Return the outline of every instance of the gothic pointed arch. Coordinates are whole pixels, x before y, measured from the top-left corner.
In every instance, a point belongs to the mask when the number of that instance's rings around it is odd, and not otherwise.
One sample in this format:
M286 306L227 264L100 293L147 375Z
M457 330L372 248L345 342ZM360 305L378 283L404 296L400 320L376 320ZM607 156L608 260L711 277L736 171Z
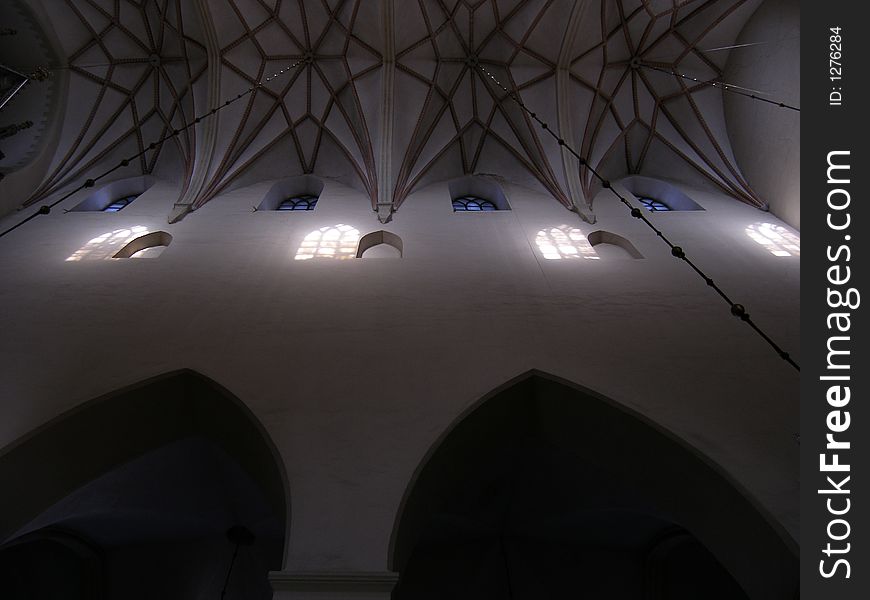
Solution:
M436 597L435 591L453 597L478 597L510 591L512 597L558 597L583 591L613 598L793 598L798 584L797 546L724 470L679 438L644 417L586 388L533 370L501 386L473 406L437 441L416 471L403 499L390 544L391 569L401 574L394 599L406 600ZM447 569L457 576L437 578ZM462 590L445 588L460 581Z
M180 599L192 584L219 595L235 543L245 548L234 559L234 576L225 580L235 597L268 598L271 594L267 573L281 567L289 519L289 493L282 459L261 423L240 399L214 381L194 371L185 369L159 376L104 395L66 412L0 452L0 480L16 483L15 494L0 494L0 554L16 557L24 565L29 560L53 562L54 553L20 554L21 540L42 539L45 532L66 531L98 549L102 561L100 585L108 589L127 579L130 570L151 569L155 574L142 584L141 594Z

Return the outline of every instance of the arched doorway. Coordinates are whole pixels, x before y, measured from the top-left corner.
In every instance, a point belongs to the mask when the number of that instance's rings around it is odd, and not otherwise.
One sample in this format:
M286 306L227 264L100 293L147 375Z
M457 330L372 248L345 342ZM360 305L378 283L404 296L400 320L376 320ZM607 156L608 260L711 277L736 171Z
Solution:
M613 599L726 600L794 598L798 583L797 556L793 545L721 470L686 445L647 420L586 389L534 371L493 392L468 413L437 443L417 472L405 496L391 544L392 569L401 573L393 600L470 599L609 598Z
M271 598L267 572L281 568L288 511L286 480L281 459L259 422L237 398L211 380L186 369L159 377L90 401L46 424L0 455L0 482L14 482L15 493L0 496L0 570L15 570L18 598L29 598L37 586L41 597L74 600L160 598L184 600L195 597L236 598ZM71 573L45 587L45 574L55 568Z

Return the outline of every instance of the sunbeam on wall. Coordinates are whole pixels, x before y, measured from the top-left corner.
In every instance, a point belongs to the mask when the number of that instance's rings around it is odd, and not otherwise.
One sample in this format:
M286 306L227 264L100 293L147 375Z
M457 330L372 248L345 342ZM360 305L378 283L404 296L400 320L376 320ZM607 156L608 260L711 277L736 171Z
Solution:
M536 234L536 244L545 259L550 260L575 259L589 259L596 260L601 259L580 229L564 225L543 229Z
M782 226L769 223L756 223L746 228L746 233L749 237L762 246L775 256L783 257L792 256L800 256L800 237Z
M355 258L360 235L360 231L351 226L343 224L332 226L323 227L308 234L304 239L295 255L295 260L308 260L316 258L321 258L343 260Z
M148 228L143 226L135 226L130 228L120 229L105 233L89 241L66 259L66 262L74 262L90 260L101 260L110 258L128 243L137 238L148 233Z

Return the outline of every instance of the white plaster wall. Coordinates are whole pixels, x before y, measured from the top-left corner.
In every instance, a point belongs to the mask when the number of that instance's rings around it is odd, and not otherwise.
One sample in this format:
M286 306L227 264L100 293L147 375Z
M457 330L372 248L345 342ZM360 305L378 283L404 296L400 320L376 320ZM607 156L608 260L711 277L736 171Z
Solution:
M741 170L760 197L769 203L771 212L796 228L800 228L800 113L738 95L725 93L725 109L729 137ZM761 97L800 108L800 8L797 0L766 0L750 19L735 44L760 44L731 50L723 80L727 82L762 92Z
M465 409L499 385L533 367L582 384L642 413L679 435L726 469L796 538L798 531L798 375L772 352L688 267L670 256L668 248L604 192L595 203L600 222L592 227L542 194L505 183L512 211L454 215L446 182L413 194L388 226L380 225L362 194L328 180L316 211L309 213L251 212L272 184L266 183L225 195L177 224L165 223L177 193L160 182L126 210L113 214L51 212L0 240L0 449L56 415L101 394L174 369L190 367L212 378L240 397L261 420L284 457L293 507L285 569L293 571L386 571L391 532L406 485L429 448ZM724 196L682 188L706 210L650 215L774 338L799 359L799 257L775 257L745 235L746 226L773 218ZM401 260L293 261L297 247L308 232L335 223L351 224L363 234L384 228L403 237L405 255ZM588 232L603 228L628 238L646 259L545 261L533 244L538 230L564 223ZM134 224L173 234L173 244L157 259L65 262L80 246L103 232Z

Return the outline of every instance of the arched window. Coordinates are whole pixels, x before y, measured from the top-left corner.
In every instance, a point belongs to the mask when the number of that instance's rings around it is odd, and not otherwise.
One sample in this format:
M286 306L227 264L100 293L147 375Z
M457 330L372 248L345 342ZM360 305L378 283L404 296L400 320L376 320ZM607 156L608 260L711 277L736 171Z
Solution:
M137 194L135 195L130 195L117 199L113 201L107 206L103 210L103 212L119 212L125 208L140 196Z
M281 211L314 211L319 197L312 195L300 195L291 197L281 202L281 203L276 210Z
M647 197L639 197L638 199L641 204L648 210L652 212L664 212L672 210L670 206L664 202L653 198Z
M256 208L257 211L278 211L282 212L309 211L314 211L318 202L324 191L324 183L319 179L311 175L303 175L285 179L274 183Z
M499 210L494 203L488 200L474 196L467 195L453 200L453 206L454 212L471 212L494 211Z
M510 211L510 206L502 188L493 178L486 176L468 176L449 182L448 187L454 212L483 212Z

